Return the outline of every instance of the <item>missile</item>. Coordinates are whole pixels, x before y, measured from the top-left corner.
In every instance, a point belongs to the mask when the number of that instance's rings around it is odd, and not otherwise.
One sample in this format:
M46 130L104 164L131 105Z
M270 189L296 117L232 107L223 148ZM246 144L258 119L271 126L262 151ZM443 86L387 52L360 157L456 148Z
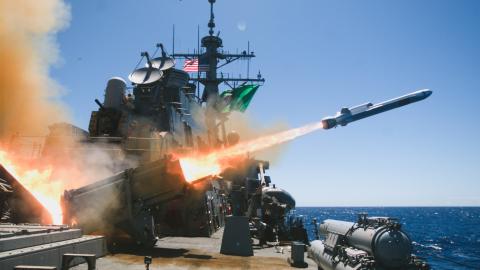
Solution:
M371 116L390 110L423 100L430 96L432 94L432 90L424 89L402 96L386 101L376 104L371 103L367 103L356 106L349 108L343 108L334 116L327 117L322 119L323 129L330 129L339 125L341 126L345 126L350 123Z

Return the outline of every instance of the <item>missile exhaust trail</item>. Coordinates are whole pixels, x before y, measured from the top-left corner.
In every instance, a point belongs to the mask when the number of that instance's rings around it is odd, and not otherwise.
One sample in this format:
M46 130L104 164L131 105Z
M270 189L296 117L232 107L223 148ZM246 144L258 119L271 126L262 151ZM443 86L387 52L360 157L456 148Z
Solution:
M255 152L277 145L287 142L299 137L323 128L322 121L300 127L260 137L252 140L241 142L231 147L215 151L204 155L196 156L180 157L179 159L185 179L189 182L211 175L218 175L236 161L238 157L250 153Z

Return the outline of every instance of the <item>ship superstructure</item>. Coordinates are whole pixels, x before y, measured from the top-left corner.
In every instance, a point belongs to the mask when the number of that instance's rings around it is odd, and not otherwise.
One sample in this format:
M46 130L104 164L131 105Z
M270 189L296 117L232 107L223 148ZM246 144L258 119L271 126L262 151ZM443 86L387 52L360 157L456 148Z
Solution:
M208 236L224 225L224 217L229 214L269 220L265 237L275 239L274 232L278 233L287 212L295 206L295 201L286 191L270 186L270 179L265 174L269 162L246 158L235 167L219 175L213 175L191 184L179 168L172 169L178 173L171 174L172 168L179 165L172 156L205 153L228 147L238 142L238 134L227 132L225 126L229 113L233 110L244 111L261 83L265 81L259 72L256 78L226 77L218 70L240 59L247 60L255 57L254 52L244 51L238 55L222 51L223 42L219 35L214 35L215 27L213 8L215 1L209 0L210 8L209 33L201 39L202 50L192 53L173 53L169 55L162 44L157 44L158 57L142 51L140 63L128 77L132 84L132 94L127 94L128 85L122 78L114 77L108 81L103 102L95 100L100 108L91 115L88 139L89 143L115 144L127 154L126 158L140 159L140 167L133 169L127 169L115 176L78 189L66 191L63 198L65 213L64 219L67 224L74 222L88 231L98 230L96 220L112 215L112 224L100 227L107 229L106 233L115 235L118 229L134 238L138 243L149 246L154 244L156 237L172 235L183 236ZM105 194L119 194L114 207L100 207L111 203ZM289 201L284 205L284 200L270 201L277 195ZM179 59L184 62L183 70L175 67ZM230 89L220 93L219 87L223 83ZM126 215L115 214L121 209L126 210ZM262 196L270 200L268 204L262 202ZM143 227L148 227L148 234L143 233ZM196 119L205 119L201 123ZM260 190L260 197L255 194Z

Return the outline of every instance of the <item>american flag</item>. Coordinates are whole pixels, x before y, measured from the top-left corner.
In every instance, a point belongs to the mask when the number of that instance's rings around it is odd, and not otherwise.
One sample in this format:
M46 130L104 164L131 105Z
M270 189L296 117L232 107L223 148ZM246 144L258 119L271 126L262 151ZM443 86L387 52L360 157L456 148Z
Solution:
M208 71L209 69L209 65L204 63L199 64L199 62L198 58L195 58L191 59L185 59L183 70L187 72L197 72Z

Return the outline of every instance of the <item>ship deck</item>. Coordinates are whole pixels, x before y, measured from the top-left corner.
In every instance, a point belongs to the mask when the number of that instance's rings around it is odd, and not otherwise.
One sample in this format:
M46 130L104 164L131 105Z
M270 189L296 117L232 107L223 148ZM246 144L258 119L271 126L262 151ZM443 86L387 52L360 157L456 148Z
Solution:
M203 237L166 237L159 240L153 249L131 252L120 252L109 254L107 256L97 259L97 269L107 270L120 269L144 269L144 256L152 256L152 263L149 269L259 269L293 269L287 261L290 256L290 246L284 246L276 247L272 246L265 248L254 247L254 256L247 257L224 255L219 253L223 234L223 229L216 232L211 238ZM307 257L305 252L305 261L308 265L305 269L317 269L317 264ZM83 265L79 265L70 269L77 269L75 270L85 269Z

